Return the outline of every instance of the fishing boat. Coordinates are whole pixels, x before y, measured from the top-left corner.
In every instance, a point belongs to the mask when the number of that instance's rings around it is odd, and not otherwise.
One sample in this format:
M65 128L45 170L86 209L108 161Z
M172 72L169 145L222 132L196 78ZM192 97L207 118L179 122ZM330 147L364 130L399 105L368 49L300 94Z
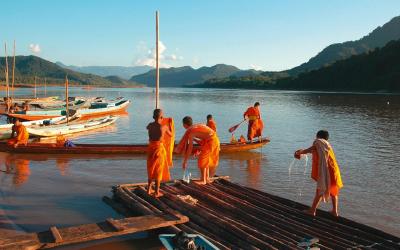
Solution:
M54 143L29 143L26 145L20 145L16 148L10 147L4 142L0 142L0 151L14 153L34 153L57 154L101 154L103 155L107 154L111 155L142 154L147 154L147 144L77 144L73 147L58 146ZM269 143L270 139L264 138L261 142L245 143L220 143L221 152L219 153L223 154L234 153L252 150L260 148ZM199 145L195 145L193 151L199 149Z
M13 98L12 101L14 103L23 104L21 103L29 102L27 103L34 102L53 102L59 100L59 97L57 96L50 96L48 97L39 97L35 98L29 97L23 97ZM1 100L0 103L4 103L4 100Z
M87 131L91 130L105 127L115 123L118 117L107 116L109 117L94 119L83 122L78 121L76 122L60 124L59 125L43 126L28 127L27 129L30 136L37 137L54 137L60 135L67 135Z
M49 109L51 110L37 110L21 111L17 111L14 113L5 113L3 114L13 118L17 118L21 120L27 121L31 121L47 119L58 117L67 115L65 109L53 109L55 110Z
M56 124L62 123L66 121L66 116L62 116L54 118L40 120L32 121L27 121L21 123L26 127L35 126L40 126ZM0 125L0 140L7 139L8 139L11 137L12 129L13 124L2 124L4 125Z
M91 103L90 107L86 108L77 109L76 114L80 116L82 118L86 118L95 117L113 114L120 113L126 110L130 103L130 100L122 99L120 100L107 102L101 101L103 102L95 102Z
M188 234L180 238L182 238L183 239L177 238L180 234L174 235L176 234L161 234L160 233L159 238L164 247L168 250L183 249L197 249L212 250L216 250L220 249L218 248L213 244L202 236L198 234ZM186 245L193 246L192 248L185 248L182 246L188 246Z

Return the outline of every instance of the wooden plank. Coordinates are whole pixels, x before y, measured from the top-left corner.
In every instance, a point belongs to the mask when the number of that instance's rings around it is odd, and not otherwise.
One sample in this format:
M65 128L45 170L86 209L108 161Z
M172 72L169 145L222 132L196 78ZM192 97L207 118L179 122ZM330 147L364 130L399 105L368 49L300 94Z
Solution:
M49 229L54 239L54 243L59 243L63 241L62 237L59 231L56 226L52 226L54 227L50 227L50 229Z
M108 219L104 222L61 228L51 227L50 230L42 232L20 235L7 238L0 238L0 249L41 249L50 248L62 245L101 239L127 234L150 230L158 228L167 227L183 223L188 222L188 217L179 214L178 219L172 219L171 215L162 214L160 215L150 215L135 217L131 217L117 220L113 219ZM53 237L48 237L50 235Z

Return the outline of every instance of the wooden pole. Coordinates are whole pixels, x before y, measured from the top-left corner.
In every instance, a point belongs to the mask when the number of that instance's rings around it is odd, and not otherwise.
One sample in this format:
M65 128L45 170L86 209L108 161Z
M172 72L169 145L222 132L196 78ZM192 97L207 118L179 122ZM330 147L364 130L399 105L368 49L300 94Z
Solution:
M159 108L159 13L160 12L156 11L156 109Z
M12 76L12 99L14 99L14 92L15 76L15 64L16 60L15 55L16 47L16 43L14 39L13 50L13 61Z
M69 102L68 87L69 83L68 81L68 77L66 74L65 81L65 90L66 106L66 111L67 125L69 121Z
M37 79L36 78L38 77L34 76L34 98L36 99L37 98L36 87L36 81Z
M44 79L44 94L46 98L47 96L47 82L45 77Z
M9 75L8 60L7 49L7 45L5 42L5 61L6 65L5 70L6 86L6 96L8 100L9 97Z

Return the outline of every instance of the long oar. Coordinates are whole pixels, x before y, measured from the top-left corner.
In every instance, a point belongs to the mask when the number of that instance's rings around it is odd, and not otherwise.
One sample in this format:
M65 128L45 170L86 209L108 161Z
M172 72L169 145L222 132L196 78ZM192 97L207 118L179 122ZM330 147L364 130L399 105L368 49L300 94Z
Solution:
M235 125L230 128L229 127L229 132L232 133L244 122L248 119L245 119L239 123Z

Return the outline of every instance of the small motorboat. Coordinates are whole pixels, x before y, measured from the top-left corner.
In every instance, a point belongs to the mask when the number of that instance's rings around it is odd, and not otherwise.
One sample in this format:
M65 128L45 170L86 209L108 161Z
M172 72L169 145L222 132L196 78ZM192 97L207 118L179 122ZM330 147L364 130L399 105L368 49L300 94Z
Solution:
M216 246L202 236L198 234L187 234L181 231L177 234L161 234L160 233L159 238L163 245L167 250L220 250Z

